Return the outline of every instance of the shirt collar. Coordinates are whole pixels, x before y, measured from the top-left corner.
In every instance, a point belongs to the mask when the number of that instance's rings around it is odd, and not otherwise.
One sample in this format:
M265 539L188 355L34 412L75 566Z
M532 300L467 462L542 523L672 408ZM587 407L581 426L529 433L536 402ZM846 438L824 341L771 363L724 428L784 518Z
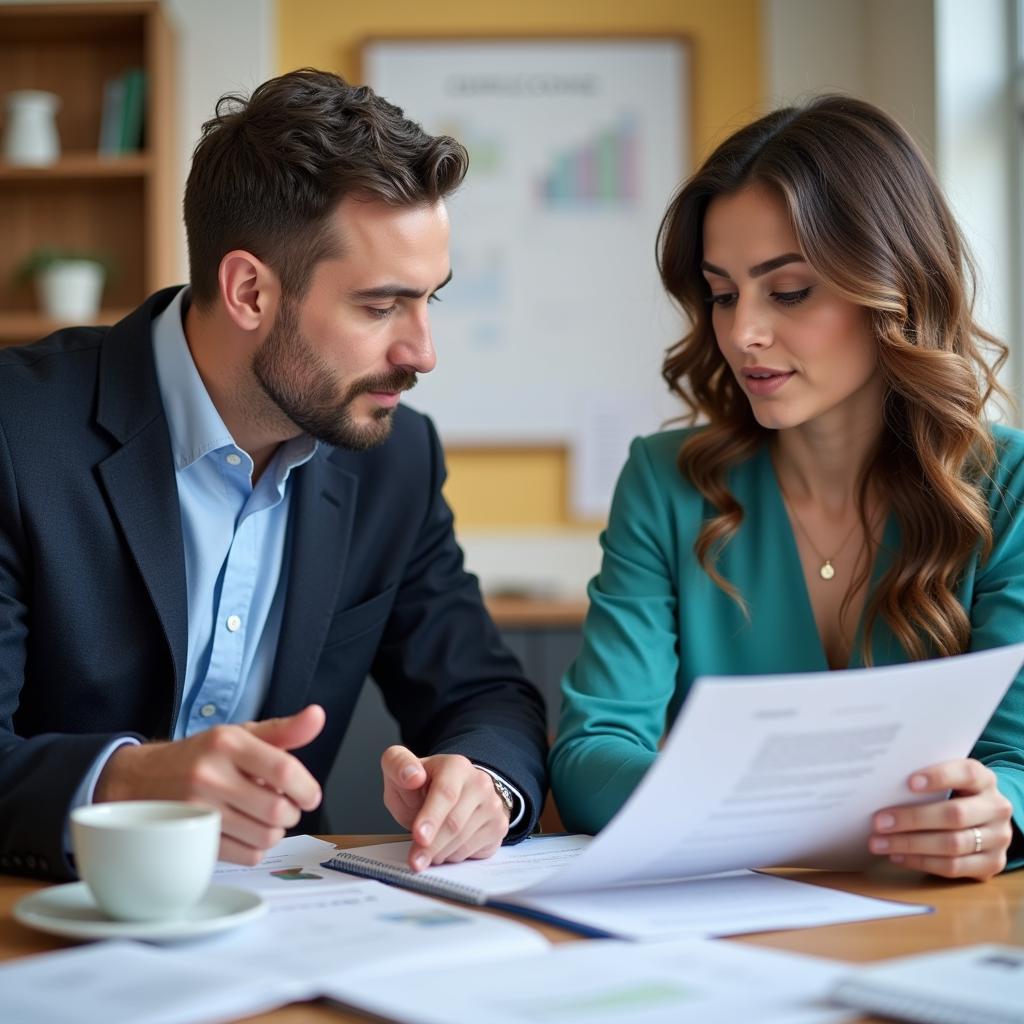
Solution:
M193 360L183 328L183 316L190 300L190 288L183 287L168 306L154 319L152 331L154 356L159 389L169 429L173 457L177 471L183 470L211 452L231 447L248 460L248 455L238 447L211 399ZM283 443L268 468L279 487L287 480L290 470L310 460L319 444L306 434Z

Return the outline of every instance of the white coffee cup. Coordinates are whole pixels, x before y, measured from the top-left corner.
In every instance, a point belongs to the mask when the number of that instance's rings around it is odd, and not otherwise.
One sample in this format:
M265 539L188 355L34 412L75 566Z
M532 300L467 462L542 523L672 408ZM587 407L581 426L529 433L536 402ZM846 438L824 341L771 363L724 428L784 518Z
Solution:
M133 921L152 921L179 918L198 902L209 886L218 853L221 812L202 805L177 801L127 801L97 804L79 808L71 812L72 843L77 869L102 911L112 918Z

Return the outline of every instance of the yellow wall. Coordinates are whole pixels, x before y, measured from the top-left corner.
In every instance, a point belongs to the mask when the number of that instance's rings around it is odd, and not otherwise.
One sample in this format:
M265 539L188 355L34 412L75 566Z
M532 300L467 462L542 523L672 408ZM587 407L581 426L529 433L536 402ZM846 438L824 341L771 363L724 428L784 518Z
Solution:
M510 35L663 33L687 36L691 44L695 159L701 159L717 139L759 113L762 105L760 0L524 0L501 6L470 0L435 0L431 3L394 0L378 4L321 0L278 0L278 64L281 71L307 65L333 70L353 80L359 73L359 43L372 36L436 36L490 33ZM449 480L446 492L462 526L565 526L571 523L565 503L568 460L564 450L518 450L483 453L448 449Z

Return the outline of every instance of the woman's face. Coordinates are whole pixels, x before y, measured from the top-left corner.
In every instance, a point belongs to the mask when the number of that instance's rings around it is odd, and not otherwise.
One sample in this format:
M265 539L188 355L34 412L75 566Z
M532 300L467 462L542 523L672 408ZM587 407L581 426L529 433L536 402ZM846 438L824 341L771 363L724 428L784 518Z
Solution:
M711 291L711 321L719 349L751 403L754 416L763 427L780 430L809 424L827 417L837 423L879 423L884 391L877 367L877 350L866 310L829 289L804 260L784 202L775 193L760 186L749 186L734 194L717 197L708 206L703 225L704 275Z

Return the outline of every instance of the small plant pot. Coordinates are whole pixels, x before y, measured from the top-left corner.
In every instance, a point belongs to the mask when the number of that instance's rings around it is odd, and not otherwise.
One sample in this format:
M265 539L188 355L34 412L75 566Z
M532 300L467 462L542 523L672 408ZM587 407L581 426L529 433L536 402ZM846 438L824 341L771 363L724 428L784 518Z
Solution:
M99 312L105 274L104 266L97 261L85 259L56 261L37 273L36 282L40 305L44 314L51 319L63 322L94 322Z

